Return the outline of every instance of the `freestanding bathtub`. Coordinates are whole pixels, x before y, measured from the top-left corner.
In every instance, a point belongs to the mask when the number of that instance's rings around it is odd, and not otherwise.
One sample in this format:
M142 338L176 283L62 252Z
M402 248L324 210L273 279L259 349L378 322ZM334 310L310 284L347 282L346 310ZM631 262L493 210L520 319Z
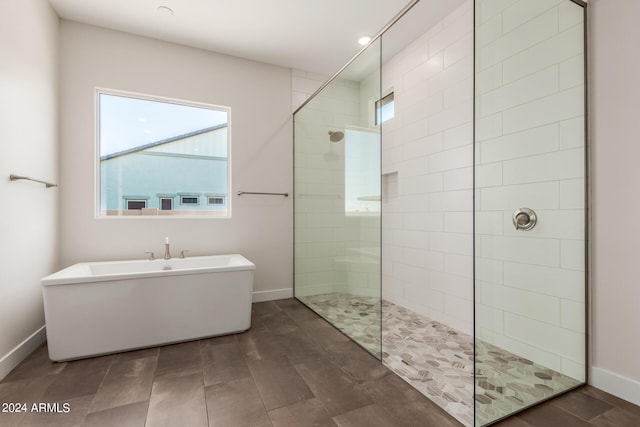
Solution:
M236 254L187 258L84 263L76 264L42 279L44 305L49 356L51 360L61 361L245 331L250 328L254 264L242 256Z

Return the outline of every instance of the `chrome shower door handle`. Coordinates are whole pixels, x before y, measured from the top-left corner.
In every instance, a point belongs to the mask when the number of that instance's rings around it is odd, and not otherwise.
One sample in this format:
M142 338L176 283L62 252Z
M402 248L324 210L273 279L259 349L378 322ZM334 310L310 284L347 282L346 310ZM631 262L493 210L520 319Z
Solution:
M514 226L515 226L516 230L528 231L535 227L537 220L537 216L533 210L528 208L519 208L514 212L512 217Z

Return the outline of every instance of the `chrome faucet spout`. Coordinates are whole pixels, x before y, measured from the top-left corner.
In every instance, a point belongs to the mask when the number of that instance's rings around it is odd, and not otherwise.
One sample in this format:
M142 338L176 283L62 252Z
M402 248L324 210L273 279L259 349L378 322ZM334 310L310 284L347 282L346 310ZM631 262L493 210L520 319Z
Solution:
M167 260L171 259L170 248L169 243L165 243L165 250L164 259Z

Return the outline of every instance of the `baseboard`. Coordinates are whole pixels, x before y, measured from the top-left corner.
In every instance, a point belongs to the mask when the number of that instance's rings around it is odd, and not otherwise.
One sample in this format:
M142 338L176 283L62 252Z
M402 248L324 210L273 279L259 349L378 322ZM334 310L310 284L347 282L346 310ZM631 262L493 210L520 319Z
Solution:
M280 289L264 291L259 291L253 292L252 302L261 302L275 300L291 298L293 297L293 288L286 288L284 289Z
M4 378L23 360L40 345L46 341L46 330L44 325L8 353L0 359L0 381Z
M640 382L603 369L602 368L592 367L590 371L590 379L589 383L595 387L640 406Z

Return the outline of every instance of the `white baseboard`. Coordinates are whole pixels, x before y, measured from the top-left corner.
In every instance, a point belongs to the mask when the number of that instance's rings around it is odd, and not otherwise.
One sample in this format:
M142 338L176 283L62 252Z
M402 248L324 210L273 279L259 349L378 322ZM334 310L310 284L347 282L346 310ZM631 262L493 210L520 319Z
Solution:
M275 300L285 299L293 297L293 288L285 288L283 289L272 290L264 291L259 291L253 292L252 302L261 302Z
M640 382L603 369L602 368L592 367L590 371L590 379L589 383L593 386L618 397L640 406Z
M44 325L0 359L0 381L4 378L22 361L34 350L46 340L46 330Z

